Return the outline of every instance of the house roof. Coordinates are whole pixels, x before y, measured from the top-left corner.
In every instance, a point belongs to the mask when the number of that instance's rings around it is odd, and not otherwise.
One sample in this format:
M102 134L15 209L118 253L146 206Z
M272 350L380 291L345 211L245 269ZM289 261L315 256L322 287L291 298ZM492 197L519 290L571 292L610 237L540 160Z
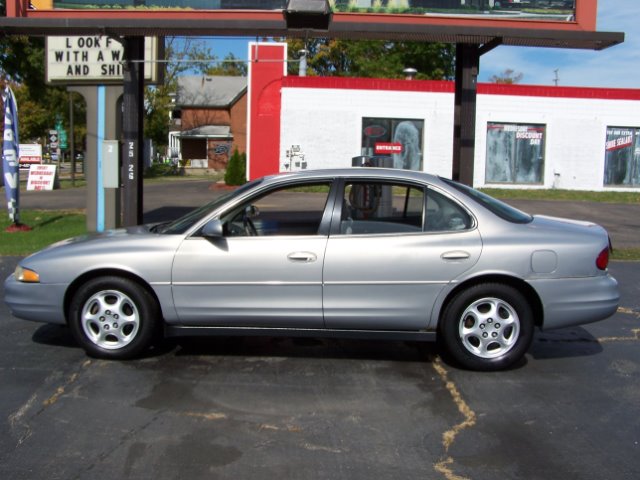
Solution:
M219 76L194 75L196 76L183 76L178 78L178 89L176 99L176 107L206 107L210 108L215 107L222 108L231 106L247 91L247 77Z
M232 138L231 132L229 126L213 125L205 125L180 132L180 137L185 138Z

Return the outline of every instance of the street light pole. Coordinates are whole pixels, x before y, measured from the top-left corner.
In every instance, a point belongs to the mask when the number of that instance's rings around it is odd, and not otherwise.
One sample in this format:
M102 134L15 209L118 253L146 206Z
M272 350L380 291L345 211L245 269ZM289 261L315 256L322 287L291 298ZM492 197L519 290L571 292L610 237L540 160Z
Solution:
M71 171L71 180L72 186L75 186L75 172L76 168L75 153L74 127L73 97L73 92L69 90L69 111L70 133L69 135L70 139L70 145L69 149L71 158L70 157Z

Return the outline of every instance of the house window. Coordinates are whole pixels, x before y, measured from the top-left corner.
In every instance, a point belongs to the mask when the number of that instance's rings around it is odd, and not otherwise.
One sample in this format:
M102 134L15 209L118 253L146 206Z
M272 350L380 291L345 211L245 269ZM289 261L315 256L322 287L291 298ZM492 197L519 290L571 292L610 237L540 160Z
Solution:
M491 183L543 184L544 166L544 151L546 126L533 124L497 123L488 122L487 127L487 141L485 181Z
M361 155L366 156L387 157L394 168L423 171L423 141L424 121L413 119L400 119L364 117L362 121L362 132Z
M618 127L608 127L606 134L605 157L604 182L604 186L640 186L640 128Z

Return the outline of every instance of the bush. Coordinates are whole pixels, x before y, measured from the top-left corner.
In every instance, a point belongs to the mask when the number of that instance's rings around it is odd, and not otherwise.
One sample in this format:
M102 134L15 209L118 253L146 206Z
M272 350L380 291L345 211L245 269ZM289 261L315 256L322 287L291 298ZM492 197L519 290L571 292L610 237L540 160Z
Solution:
M243 185L246 181L246 153L240 154L237 149L235 149L228 163L224 178L225 183L232 186Z
M176 163L153 163L144 173L144 178L153 178L157 177L178 175L179 173Z

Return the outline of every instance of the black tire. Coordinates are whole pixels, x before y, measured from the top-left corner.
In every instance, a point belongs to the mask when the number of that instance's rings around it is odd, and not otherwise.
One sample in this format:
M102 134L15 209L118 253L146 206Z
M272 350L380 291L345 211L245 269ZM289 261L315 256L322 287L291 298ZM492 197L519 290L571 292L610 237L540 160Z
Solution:
M532 309L524 295L511 286L498 283L487 283L476 285L457 293L446 306L440 324L440 340L449 355L464 368L481 371L493 371L506 369L522 359L529 347L533 338L534 325Z
M115 276L106 276L93 279L81 286L73 297L70 305L68 322L72 333L76 340L89 355L99 358L110 359L130 359L138 356L151 346L157 331L159 312L157 302L147 290L132 280Z

